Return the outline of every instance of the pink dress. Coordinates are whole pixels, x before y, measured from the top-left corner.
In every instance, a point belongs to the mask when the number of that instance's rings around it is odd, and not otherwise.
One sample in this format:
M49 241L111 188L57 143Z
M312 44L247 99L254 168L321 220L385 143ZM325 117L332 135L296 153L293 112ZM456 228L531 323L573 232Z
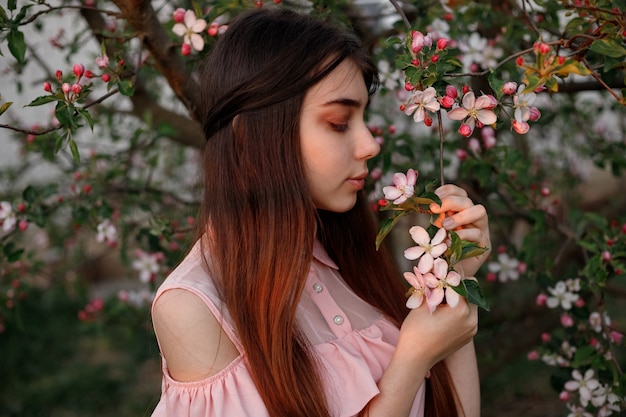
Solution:
M376 310L357 296L343 281L336 265L330 258L320 243L316 242L314 257L297 313L298 320L319 358L329 409L332 416L345 417L356 416L379 391L377 384L392 356L399 336L399 330ZM223 324L223 329L241 354L220 372L208 378L193 382L178 382L169 375L166 359L162 358L163 376L161 398L152 415L156 417L210 416L215 417L267 417L268 413L249 373L246 355L231 324L229 316L220 312L220 303L211 280L204 269L198 243L158 289L155 300L168 289L185 289L197 295ZM424 383L415 398L410 417L424 416Z

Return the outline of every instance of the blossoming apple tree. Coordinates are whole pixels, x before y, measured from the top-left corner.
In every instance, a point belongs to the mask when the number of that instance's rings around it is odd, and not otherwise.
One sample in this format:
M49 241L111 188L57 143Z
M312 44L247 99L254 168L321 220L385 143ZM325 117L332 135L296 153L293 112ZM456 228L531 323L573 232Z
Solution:
M381 73L380 91L367 112L371 129L383 147L380 155L371 163L371 205L381 218L381 241L394 227L393 244L407 269L408 307L415 308L425 300L432 312L442 300L454 304L458 297L450 290L464 282L451 261L477 252L429 223L427 205L438 201L432 190L443 182L461 183L490 214L493 246L490 260L476 278L491 312L483 315L481 328L497 339L502 323L534 320L537 324L521 347L531 360L540 360L553 368L551 382L567 416L610 416L626 410L625 355L623 337L626 319L619 307L626 295L626 176L626 3L622 0L521 0L498 2L445 1L426 3L417 1L368 3L309 1L250 1L164 2L141 0L28 1L10 0L0 8L1 77L18 87L0 97L0 131L6 160L0 170L0 331L15 322L21 301L32 288L51 286L73 279L93 284L94 270L104 269L98 260L115 253L115 273L132 277L136 285L112 295L130 308L147 308L152 292L189 246L198 202L194 163L203 142L200 124L197 69L233 17L250 7L291 7L353 27L372 51ZM93 299L76 316L83 321L105 320L111 300ZM509 355L522 354L511 347Z

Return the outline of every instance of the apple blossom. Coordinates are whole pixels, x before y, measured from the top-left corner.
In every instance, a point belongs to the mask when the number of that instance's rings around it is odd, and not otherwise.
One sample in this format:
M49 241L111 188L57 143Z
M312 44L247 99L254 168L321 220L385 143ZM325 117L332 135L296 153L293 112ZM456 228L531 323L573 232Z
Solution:
M511 257L505 253L499 253L497 258L497 262L489 262L487 266L489 271L493 272L498 274L498 278L500 282L506 282L510 280L517 280L519 277L519 273L517 269L519 262L517 259Z
M406 308L412 309L419 308L423 302L424 298L428 298L430 295L430 289L425 283L424 279L422 275L419 271L417 267L413 267L413 272L406 272L403 274L405 279L412 286L411 294L408 299L406 303Z
M494 107L493 98L487 95L483 95L476 99L473 91L469 91L462 97L462 106L452 109L447 112L447 116L452 120L464 120L463 124L468 125L472 132L477 121L485 125L493 125L497 120L497 116L491 109Z
M417 90L412 94L408 104L406 106L404 111L409 117L412 113L415 122L419 123L424 121L426 115L426 111L435 112L440 110L440 104L437 99L436 95L437 95L435 88L429 87L424 90Z
M96 242L105 242L109 244L114 244L117 240L117 230L116 228L109 219L104 219L97 227L97 231Z
M548 291L553 295L547 298L547 307L552 308L560 307L565 310L569 310L572 308L572 304L579 298L579 295L572 292L568 291L566 284L562 281L558 281L555 287L548 287Z
M530 127L528 123L524 121L521 122L517 120L513 120L512 122L512 126L513 130L519 134L525 134L529 131Z
M75 64L73 67L73 72L77 78L78 79L80 79L83 75L85 71L85 68L83 64Z
M95 58L95 62L97 66L101 69L106 68L109 66L109 59L107 54L103 54L102 56L99 56Z
M596 390L600 385L598 380L594 378L594 369L587 369L583 375L580 370L574 369L571 374L573 379L565 383L565 389L569 391L578 391L581 403L585 408L592 397L592 391Z
M204 49L204 40L199 33L203 32L205 29L207 24L205 20L198 18L193 10L187 10L185 13L183 22L177 23L172 27L172 31L179 36L183 36L183 43L192 46L194 50L201 51Z
M409 169L406 174L402 173L395 173L393 176L393 186L387 186L383 187L383 192L387 200L392 200L394 204L401 204L403 203L414 194L414 188L418 175L417 170Z
M430 294L426 300L430 312L433 313L438 305L441 304L445 297L446 303L451 307L456 307L460 300L460 295L455 290L451 288L460 285L461 281L461 277L455 270L449 270L447 261L441 258L436 258L432 266L432 272L425 273L423 277L426 284L431 290ZM418 270L420 269L418 264Z
M458 90L453 85L447 84L445 90L445 95L454 99L456 99L458 95Z
M16 216L11 204L7 201L2 201L0 204L0 223L4 232L12 231L15 227L17 221Z
M431 239L427 231L421 226L412 226L409 230L412 239L417 245L409 248L404 251L405 259L412 260L420 259L417 267L422 274L429 272L433 266L435 258L438 258L444 254L447 249L447 245L445 242L447 235L447 231L441 227Z
M513 97L514 116L516 121L520 122L527 122L530 118L530 107L534 102L536 98L536 93L532 92L528 93L522 93L526 86L525 84L520 84L518 88L517 92Z
M159 262L162 257L157 254L153 253L149 253L139 250L136 253L136 259L132 262L132 267L139 272L139 278L142 283L147 283L151 281L154 277L160 270Z

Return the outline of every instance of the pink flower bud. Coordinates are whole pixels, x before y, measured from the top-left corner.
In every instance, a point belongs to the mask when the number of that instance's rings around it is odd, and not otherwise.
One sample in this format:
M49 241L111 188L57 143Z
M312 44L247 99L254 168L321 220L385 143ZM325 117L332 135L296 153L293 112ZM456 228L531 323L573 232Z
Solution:
M522 66L524 64L524 60L521 56L516 58L516 62L517 66Z
M445 89L445 95L454 99L456 99L458 95L458 90L452 85L447 85Z
M550 47L548 44L541 42L537 42L539 43L535 43L534 48L535 52L541 54L546 54L550 52Z
M25 220L20 220L18 224L19 230L23 232L27 230L29 225L27 221Z
M74 94L80 94L80 93L82 90L82 86L80 84L76 83L72 85L71 90Z
M469 86L467 85L463 85L462 90L462 94L463 96L469 92L470 90Z
M514 95L517 90L517 83L512 81L508 81L510 82L507 82L503 85L502 90L503 94L510 95Z
M495 282L497 279L497 274L494 272L488 272L486 276L486 280L489 282Z
M561 315L560 320L562 326L565 327L571 327L574 325L574 321L572 317L572 316L567 313L565 313Z
M181 52L183 56L187 56L191 54L192 48L190 44L184 43L183 43L181 47Z
M561 391L559 395L559 399L564 402L568 402L570 400L571 396L569 392L567 391Z
M523 122L521 122L517 120L513 120L512 125L513 129L519 134L525 134L528 132L530 127L527 122L521 121Z
M466 151L463 149L456 149L455 152L456 157L462 162L466 160L467 158L467 151ZM488 273L487 279L489 279L489 275ZM494 281L495 279L495 274L493 274L494 276Z
M446 95L447 96L442 97L441 100L441 106L445 108L450 108L454 105L455 101L454 98L451 97Z
M433 122L432 118L428 115L425 115L424 120L424 124L429 127L432 126Z
M95 298L92 302L92 304L96 310L102 310L104 306L104 302L102 298Z
M74 73L77 78L81 78L85 71L85 68L83 64L75 64L73 67L73 71Z
M518 264L517 269L518 273L522 274L526 273L527 269L527 264L524 262L520 261Z
M487 137L483 137L483 144L485 149L489 149L493 148L496 144L496 140L495 136L485 136Z
M102 74L101 78L103 82L107 83L109 82L111 78L110 74L106 73L104 74Z
M413 53L418 53L422 50L424 46L425 38L423 34L420 31L414 30L411 32L412 42L411 48Z
M406 82L404 86L405 90L407 91L411 91L415 89L415 85L414 87L410 82Z
M51 92L52 90L52 88L50 83L46 81L46 82L43 83L43 89L47 92Z
M438 62L439 58L439 56L437 55L433 55L430 60L432 60L430 61L434 63Z
M370 176L373 179L371 180L377 181L381 179L382 177L382 171L380 168L376 167L371 171Z
M84 74L85 77L89 79L93 78L94 76L93 72L90 70L86 70Z
M533 360L538 360L539 358L540 357L538 352L536 351L530 351L527 356L528 360L535 361Z
M177 8L173 13L173 19L175 23L182 23L184 22L185 12L186 12L185 9L181 8Z
M468 148L475 153L478 154L481 152L481 149L479 141L475 138L471 138L468 143Z
M67 94L68 93L71 91L71 87L69 83L63 83L61 89L62 87L62 91Z
M546 197L550 195L551 193L551 189L549 187L545 186L543 187L542 187L540 192L542 196Z
M458 132L459 134L464 137L470 137L472 133L473 129L468 125L464 123L459 127ZM478 145L478 148L480 148L480 145Z
M56 79L60 81L62 81L63 75L62 71L60 70L56 70L55 75Z
M217 36L219 28L219 24L215 23L211 23L207 31L208 34L213 37Z
M545 306L547 301L548 297L545 293L540 293L536 298L536 300L535 301L537 306Z
M601 257L602 257L602 261L606 262L610 262L612 258L612 256L610 252L608 251L603 251Z
M541 339L543 343L546 343L550 341L551 337L549 333L545 332L544 331L541 335Z
M531 107L530 109L530 113L529 120L533 122L534 122L540 119L541 115L541 113L538 108L534 107Z
M420 66L420 60L418 59L412 59L411 64L417 67Z
M574 305L579 308L581 308L585 306L586 304L585 300L583 298L579 298L575 301Z
M437 42L437 48L438 50L442 50L446 48L448 44L448 39L443 38L439 38Z
M620 345L622 342L624 335L623 333L614 330L610 332L610 338L613 343L616 344Z

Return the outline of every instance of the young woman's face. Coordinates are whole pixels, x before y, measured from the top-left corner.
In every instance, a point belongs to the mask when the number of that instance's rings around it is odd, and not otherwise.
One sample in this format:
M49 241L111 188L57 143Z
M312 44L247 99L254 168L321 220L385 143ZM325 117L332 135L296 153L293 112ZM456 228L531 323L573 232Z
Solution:
M325 78L307 91L304 99L300 120L300 131L302 155L308 184L315 204L317 208L335 212L344 212L349 210L355 205L357 192L364 187L364 180L368 173L367 160L378 154L380 148L364 122L364 113L368 100L368 92L361 72L351 60L345 60Z

